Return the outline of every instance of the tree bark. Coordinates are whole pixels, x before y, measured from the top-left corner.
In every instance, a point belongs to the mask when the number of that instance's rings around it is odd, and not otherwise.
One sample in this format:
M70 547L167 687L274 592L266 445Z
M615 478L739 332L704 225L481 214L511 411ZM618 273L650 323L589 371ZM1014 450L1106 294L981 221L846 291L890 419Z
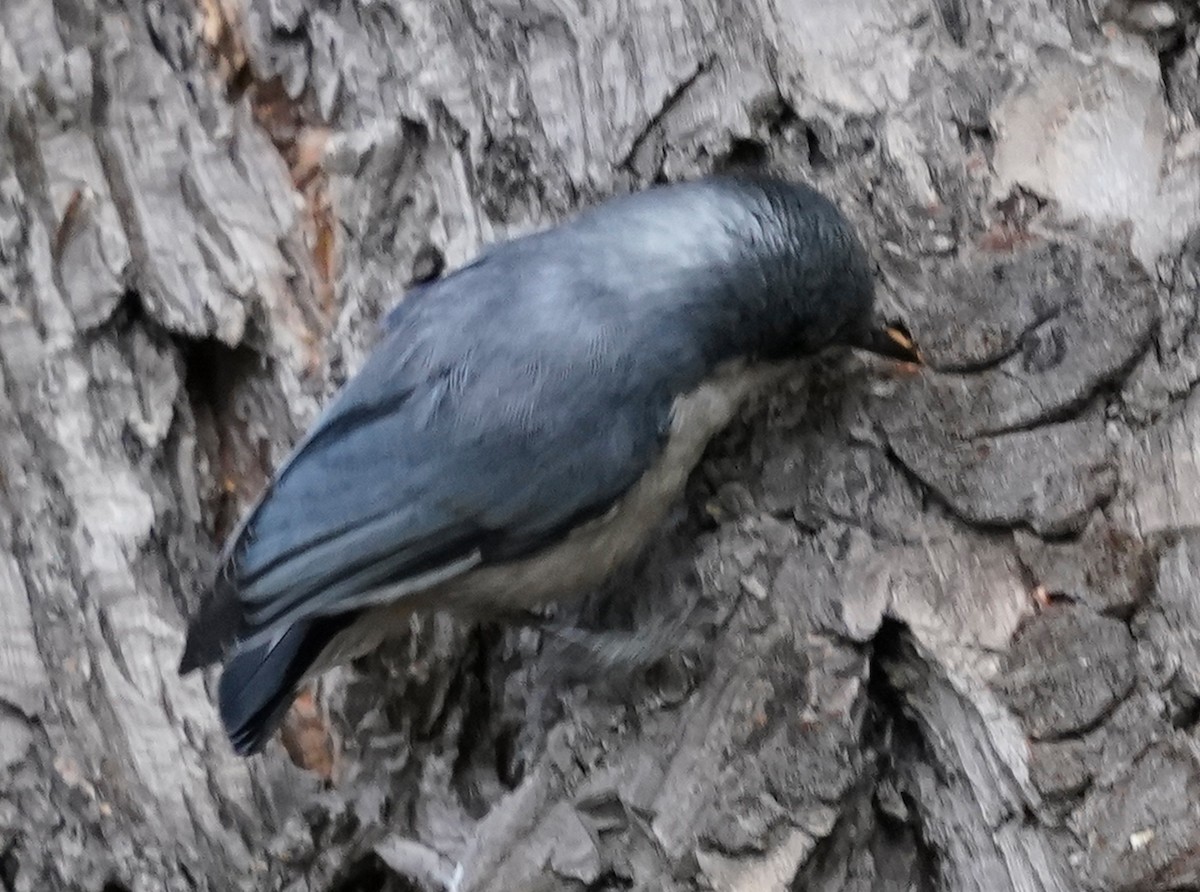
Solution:
M0 6L0 855L0 890L535 890L539 889L1172 890L1200 887L1200 47L1195 4L1032 0L692 0L564 2L337 0L8 0ZM671 526L644 561L602 592L559 609L551 632L421 617L407 639L328 677L300 700L268 754L245 762L230 754L211 700L215 675L176 676L184 625L225 533L320 406L369 349L375 318L400 298L407 280L614 193L732 165L767 167L821 187L854 219L879 266L880 301L914 330L933 367L910 377L855 356L823 356L798 384L715 443Z

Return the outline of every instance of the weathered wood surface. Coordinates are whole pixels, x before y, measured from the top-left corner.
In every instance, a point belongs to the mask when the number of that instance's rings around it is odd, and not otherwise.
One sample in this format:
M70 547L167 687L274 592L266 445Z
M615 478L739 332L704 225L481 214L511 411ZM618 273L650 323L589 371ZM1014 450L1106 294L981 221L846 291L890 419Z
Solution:
M658 0L491 0L3 0L0 24L0 889L547 889L1162 890L1200 887L1200 50L1195 4L1030 0ZM295 768L283 745L248 763L230 756L209 698L213 678L175 676L184 621L223 532L371 340L373 322L429 264L463 262L482 242L544 224L608 194L733 163L769 166L812 181L841 200L879 260L883 300L908 318L937 370L909 379L851 357L822 359L801 385L717 443L674 524L642 568L559 619L613 639L590 657L562 635L466 626L429 616L385 654L331 676L288 728L288 748L317 771Z

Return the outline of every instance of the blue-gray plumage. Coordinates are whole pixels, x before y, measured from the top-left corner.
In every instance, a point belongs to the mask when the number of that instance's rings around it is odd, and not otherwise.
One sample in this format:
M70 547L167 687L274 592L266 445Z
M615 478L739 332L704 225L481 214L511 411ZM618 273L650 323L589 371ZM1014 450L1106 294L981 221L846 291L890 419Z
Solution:
M455 606L478 610L533 606L597 583L632 555L678 494L710 437L788 361L840 343L915 362L911 344L885 332L873 317L873 287L868 258L848 223L831 203L807 187L767 178L715 177L614 199L552 229L493 246L463 268L415 288L385 320L382 340L297 447L227 545L216 581L190 628L181 671L226 658L219 694L222 717L236 749L246 754L262 748L303 676L372 647L396 619L419 607Z

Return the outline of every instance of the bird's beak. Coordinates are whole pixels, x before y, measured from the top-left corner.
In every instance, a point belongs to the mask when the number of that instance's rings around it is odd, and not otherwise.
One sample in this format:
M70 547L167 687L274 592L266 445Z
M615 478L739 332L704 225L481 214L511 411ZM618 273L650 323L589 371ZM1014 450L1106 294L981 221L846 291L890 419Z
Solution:
M897 325L886 325L880 324L867 329L852 346L892 359L917 365L924 365L923 357L913 340L903 328Z

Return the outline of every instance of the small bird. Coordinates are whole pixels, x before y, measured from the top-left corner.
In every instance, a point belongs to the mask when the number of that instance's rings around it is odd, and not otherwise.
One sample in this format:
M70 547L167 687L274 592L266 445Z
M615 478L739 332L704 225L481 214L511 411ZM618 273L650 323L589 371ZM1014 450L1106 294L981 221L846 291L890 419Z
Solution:
M477 615L524 611L596 586L637 553L669 511L713 436L804 357L833 345L855 347L904 362L921 362L905 333L876 319L869 257L840 210L813 189L772 177L723 175L645 190L601 204L554 228L490 246L465 267L415 286L384 319L378 344L295 448L226 543L216 575L189 627L180 672L224 660L218 695L221 717L235 751L247 756L263 749L303 680L373 649L416 609L447 608Z

